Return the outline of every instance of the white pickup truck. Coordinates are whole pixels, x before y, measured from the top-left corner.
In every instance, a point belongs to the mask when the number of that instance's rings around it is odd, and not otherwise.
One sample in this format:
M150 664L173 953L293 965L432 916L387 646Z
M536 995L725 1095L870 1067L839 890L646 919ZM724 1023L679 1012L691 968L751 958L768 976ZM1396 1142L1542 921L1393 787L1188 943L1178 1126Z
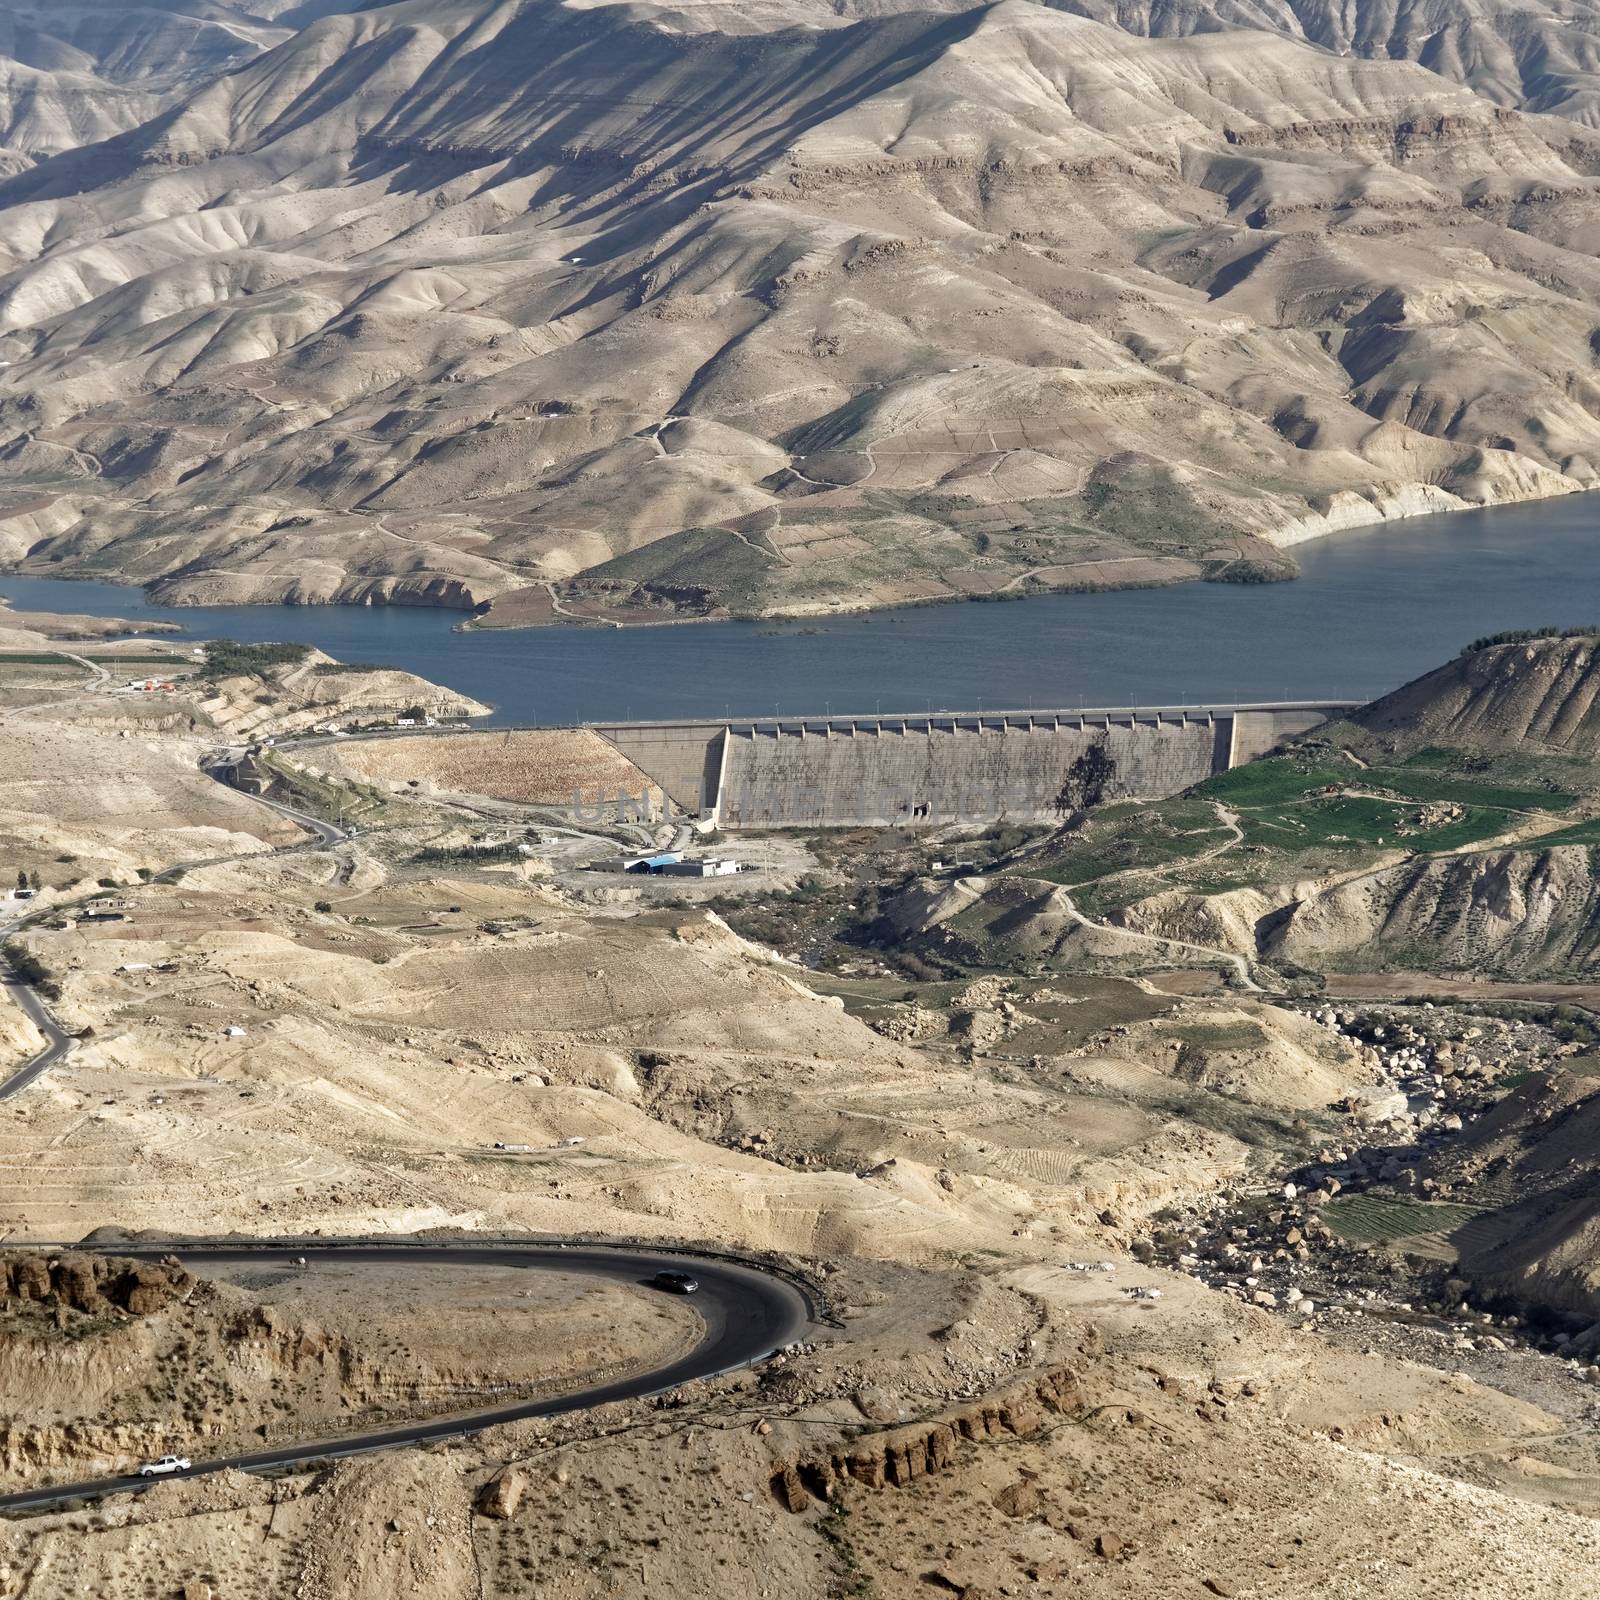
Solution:
M189 1458L172 1455L166 1455L153 1462L147 1462L140 1467L139 1472L140 1477L151 1477L171 1474L189 1470L193 1464Z

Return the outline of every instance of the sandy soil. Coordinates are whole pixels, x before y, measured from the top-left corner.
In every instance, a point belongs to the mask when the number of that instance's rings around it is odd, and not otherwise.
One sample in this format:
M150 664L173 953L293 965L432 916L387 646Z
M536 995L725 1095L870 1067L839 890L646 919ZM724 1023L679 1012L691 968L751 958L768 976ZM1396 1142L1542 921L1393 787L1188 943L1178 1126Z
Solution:
M581 729L493 731L462 736L436 735L424 737L356 741L300 751L299 760L346 776L386 782L400 788L417 779L432 789L528 804L565 806L607 798L649 796L658 807L662 796L650 779L597 734Z
M13 713L0 722L0 853L57 890L80 884L93 889L96 878L110 874L118 881L132 881L139 867L156 868L181 860L243 853L300 840L297 827L218 785L195 768L202 746L198 740L152 738L123 728L104 733Z

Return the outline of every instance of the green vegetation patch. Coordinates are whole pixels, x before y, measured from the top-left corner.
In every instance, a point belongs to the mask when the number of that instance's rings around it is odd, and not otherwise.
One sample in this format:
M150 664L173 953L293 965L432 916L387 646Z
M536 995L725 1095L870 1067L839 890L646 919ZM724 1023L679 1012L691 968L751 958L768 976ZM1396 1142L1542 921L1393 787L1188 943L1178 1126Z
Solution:
M1443 771L1429 762L1392 767L1358 767L1353 763L1292 754L1261 759L1211 778L1193 793L1222 801L1236 811L1247 845L1292 850L1309 846L1357 848L1404 846L1418 851L1437 852L1457 849L1508 831L1517 816L1530 812L1561 812L1575 803L1575 795L1562 791L1509 787ZM1430 815L1432 807L1454 808L1454 814Z
M1573 793L1586 793L1600 785L1600 770L1589 757L1525 751L1493 752L1431 746L1415 752L1399 765L1403 771L1445 773L1482 786L1496 786L1519 791L1542 791L1555 799Z
M236 676L262 675L273 667L298 664L309 654L311 646L301 643L278 642L244 643L228 639L208 641L203 647L205 657L199 671L203 677L215 679Z
M695 590L710 591L729 604L747 604L764 593L771 573L781 563L775 553L760 548L723 528L688 528L603 563L583 574L583 588L613 582L641 585L664 593Z
M1298 753L1266 757L1217 775L1198 786L1194 793L1238 807L1266 807L1304 799L1328 788L1382 791L1412 799L1518 811L1533 810L1557 812L1570 808L1577 796L1566 792L1490 784L1468 776L1442 772L1436 764L1440 751L1422 752L1431 759L1410 761L1400 766L1358 766L1352 762L1308 757Z
M1071 518L1144 549L1166 553L1194 555L1214 547L1225 529L1212 512L1197 501L1192 492L1161 463L1118 459L1096 468L1082 492L1068 502Z
M1483 1214L1483 1207L1367 1194L1336 1198L1325 1207L1322 1214L1328 1226L1346 1242L1359 1245L1385 1245L1426 1235L1446 1236Z
M1208 803L1181 798L1150 806L1122 803L1110 805L1094 813L1078 837L1066 843L1058 857L1042 865L1028 864L1021 871L1067 887L1080 886L1115 873L1141 871L1192 858L1227 842L1231 835Z
M1510 630L1478 638L1462 648L1459 655L1466 656L1495 646L1555 638L1560 639L1584 637L1600 637L1600 625L1566 627L1550 626L1538 629Z
M84 657L100 666L110 668L124 665L161 666L169 669L186 671L193 670L199 665L193 657L179 654L149 652L143 653L96 654L84 651Z
M1451 850L1504 832L1509 820L1505 811L1469 806L1449 822L1426 827L1417 821L1420 814L1414 804L1358 796L1311 797L1297 803L1238 812L1245 843L1269 848L1294 849L1310 845L1349 850L1405 845L1430 851Z
M314 772L291 762L276 750L267 750L257 758L259 767L275 781L274 798L287 795L289 803L306 812L334 822L362 821L368 823L387 818L393 814L397 803L374 787Z
M1457 850L1503 835L1531 814L1556 814L1574 805L1577 796L1563 789L1521 787L1447 769L1449 752L1427 751L1399 766L1367 766L1339 756L1321 743L1264 758L1215 776L1184 795L1150 805L1117 803L1093 812L1081 830L1062 839L1042 860L1019 864L1018 872L1072 888L1081 910L1094 917L1170 887L1206 895L1283 881L1287 877L1360 865L1396 848L1422 854ZM1600 844L1600 821L1530 842L1529 848L1552 842ZM1218 813L1219 805L1237 817L1239 839Z

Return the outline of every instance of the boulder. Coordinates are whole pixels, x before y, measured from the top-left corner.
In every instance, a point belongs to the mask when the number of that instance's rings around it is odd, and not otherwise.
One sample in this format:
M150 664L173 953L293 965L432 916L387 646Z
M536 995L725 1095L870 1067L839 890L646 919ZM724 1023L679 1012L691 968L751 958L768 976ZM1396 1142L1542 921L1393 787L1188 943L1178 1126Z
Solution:
M992 1504L1006 1516L1015 1519L1023 1519L1033 1517L1041 1507L1043 1496L1036 1482L1026 1476L998 1490Z
M486 1482L478 1492L475 1505L480 1515L501 1520L508 1519L516 1513L526 1489L526 1480L521 1472L513 1468L508 1468Z
M8 1262L8 1277L14 1287L15 1296L22 1300L43 1301L49 1298L52 1286L49 1268L45 1260L36 1256L27 1256Z
M58 1303L72 1309L91 1314L103 1312L110 1307L100 1290L96 1270L99 1263L85 1255L65 1254L52 1263L51 1272L53 1294Z

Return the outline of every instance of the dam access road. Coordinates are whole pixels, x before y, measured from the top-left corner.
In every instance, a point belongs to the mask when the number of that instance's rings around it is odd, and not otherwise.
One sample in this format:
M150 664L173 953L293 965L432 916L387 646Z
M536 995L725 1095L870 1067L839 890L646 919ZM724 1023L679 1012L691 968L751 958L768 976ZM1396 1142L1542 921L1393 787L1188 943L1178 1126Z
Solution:
M176 1256L188 1267L291 1261L381 1263L403 1272L408 1265L503 1266L593 1276L613 1283L644 1284L663 1268L689 1272L700 1286L690 1302L705 1330L691 1350L665 1366L573 1392L346 1436L306 1440L273 1449L196 1461L189 1469L163 1478L143 1479L135 1469L127 1475L49 1486L0 1495L0 1513L137 1491L157 1483L232 1470L257 1473L305 1467L339 1458L462 1437L499 1424L582 1411L623 1400L644 1398L753 1365L802 1337L820 1314L820 1307L797 1278L755 1263L665 1249L588 1243L570 1245L492 1240L455 1244L316 1240L287 1240L218 1244L144 1240L63 1247L142 1259ZM167 1446L176 1453L187 1448L187 1441L175 1435Z

